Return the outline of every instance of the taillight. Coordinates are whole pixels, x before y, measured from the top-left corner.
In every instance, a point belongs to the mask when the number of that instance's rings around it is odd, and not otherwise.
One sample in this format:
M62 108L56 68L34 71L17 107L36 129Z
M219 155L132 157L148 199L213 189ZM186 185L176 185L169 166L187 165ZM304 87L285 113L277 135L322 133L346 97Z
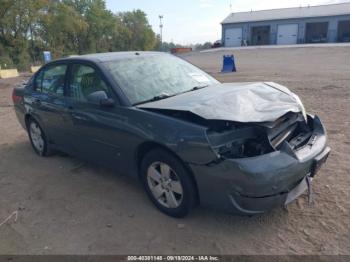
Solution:
M22 97L17 95L16 96L15 90L13 90L12 97L13 103L15 103L13 104L18 103L22 101Z

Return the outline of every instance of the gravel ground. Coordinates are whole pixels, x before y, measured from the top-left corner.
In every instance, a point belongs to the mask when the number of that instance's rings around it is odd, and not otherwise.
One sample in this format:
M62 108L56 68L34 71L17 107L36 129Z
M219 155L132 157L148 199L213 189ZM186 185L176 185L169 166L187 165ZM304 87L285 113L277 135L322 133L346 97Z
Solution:
M0 81L0 254L196 254L200 253L221 254L350 254L350 189L350 74L350 47L309 47L301 48L234 50L238 72L233 74L219 74L222 57L224 51L186 54L184 58L197 65L224 82L257 81L274 81L288 86L302 98L308 111L318 114L323 120L328 130L330 145L333 151L326 166L321 170L314 181L314 203L308 206L306 197L301 198L289 205L287 209L276 209L266 214L252 217L242 217L220 213L199 207L188 217L181 220L170 218L157 211L147 199L138 181L73 158L58 155L48 158L39 158L32 150L25 132L17 122L12 106L11 97L12 87L27 77L4 80ZM2 224L12 213L11 218Z

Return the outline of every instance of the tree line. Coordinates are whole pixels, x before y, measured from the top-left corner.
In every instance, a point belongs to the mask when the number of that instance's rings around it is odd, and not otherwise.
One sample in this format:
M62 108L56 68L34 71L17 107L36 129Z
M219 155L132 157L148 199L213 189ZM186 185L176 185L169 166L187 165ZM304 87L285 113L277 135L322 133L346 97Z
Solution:
M159 38L153 31L144 12L140 10L114 13L107 9L105 0L0 0L0 66L5 67L16 66L20 69L25 69L31 64L41 63L43 51L51 51L53 58L90 53L135 50L152 50L160 47Z
M174 48L181 47L191 47L193 51L194 50L198 50L197 51L201 50L210 49L212 45L212 43L210 42L206 42L202 44L200 43L187 45L185 46L180 44L176 44L172 42L163 42L161 45L159 39L159 36L157 36L158 42L157 40L156 50L167 52Z

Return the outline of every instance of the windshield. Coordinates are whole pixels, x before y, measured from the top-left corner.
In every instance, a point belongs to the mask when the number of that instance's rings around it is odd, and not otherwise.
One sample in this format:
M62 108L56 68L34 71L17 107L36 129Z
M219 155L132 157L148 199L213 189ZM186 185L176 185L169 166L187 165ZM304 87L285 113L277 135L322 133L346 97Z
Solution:
M137 104L149 101L156 98L161 99L203 87L219 83L219 82L209 75L187 62L174 56L165 54L163 55L149 55L142 57L142 55L137 57L123 60L110 61L105 63L110 72L124 93L128 98L132 104Z

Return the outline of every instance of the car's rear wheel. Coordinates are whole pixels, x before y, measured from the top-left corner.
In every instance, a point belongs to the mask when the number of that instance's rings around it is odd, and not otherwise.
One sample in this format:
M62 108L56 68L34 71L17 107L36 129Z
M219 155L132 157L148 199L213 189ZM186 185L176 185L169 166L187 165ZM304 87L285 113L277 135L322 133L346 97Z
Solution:
M52 153L49 147L47 139L44 132L38 123L33 119L29 119L27 127L28 127L28 132L30 141L33 148L36 153L40 156L48 156Z
M155 149L146 154L141 163L141 178L145 189L149 197L159 210L170 216L177 217L184 217L189 213L196 203L196 192L194 184L190 174L184 166L182 162L165 150L159 149Z

